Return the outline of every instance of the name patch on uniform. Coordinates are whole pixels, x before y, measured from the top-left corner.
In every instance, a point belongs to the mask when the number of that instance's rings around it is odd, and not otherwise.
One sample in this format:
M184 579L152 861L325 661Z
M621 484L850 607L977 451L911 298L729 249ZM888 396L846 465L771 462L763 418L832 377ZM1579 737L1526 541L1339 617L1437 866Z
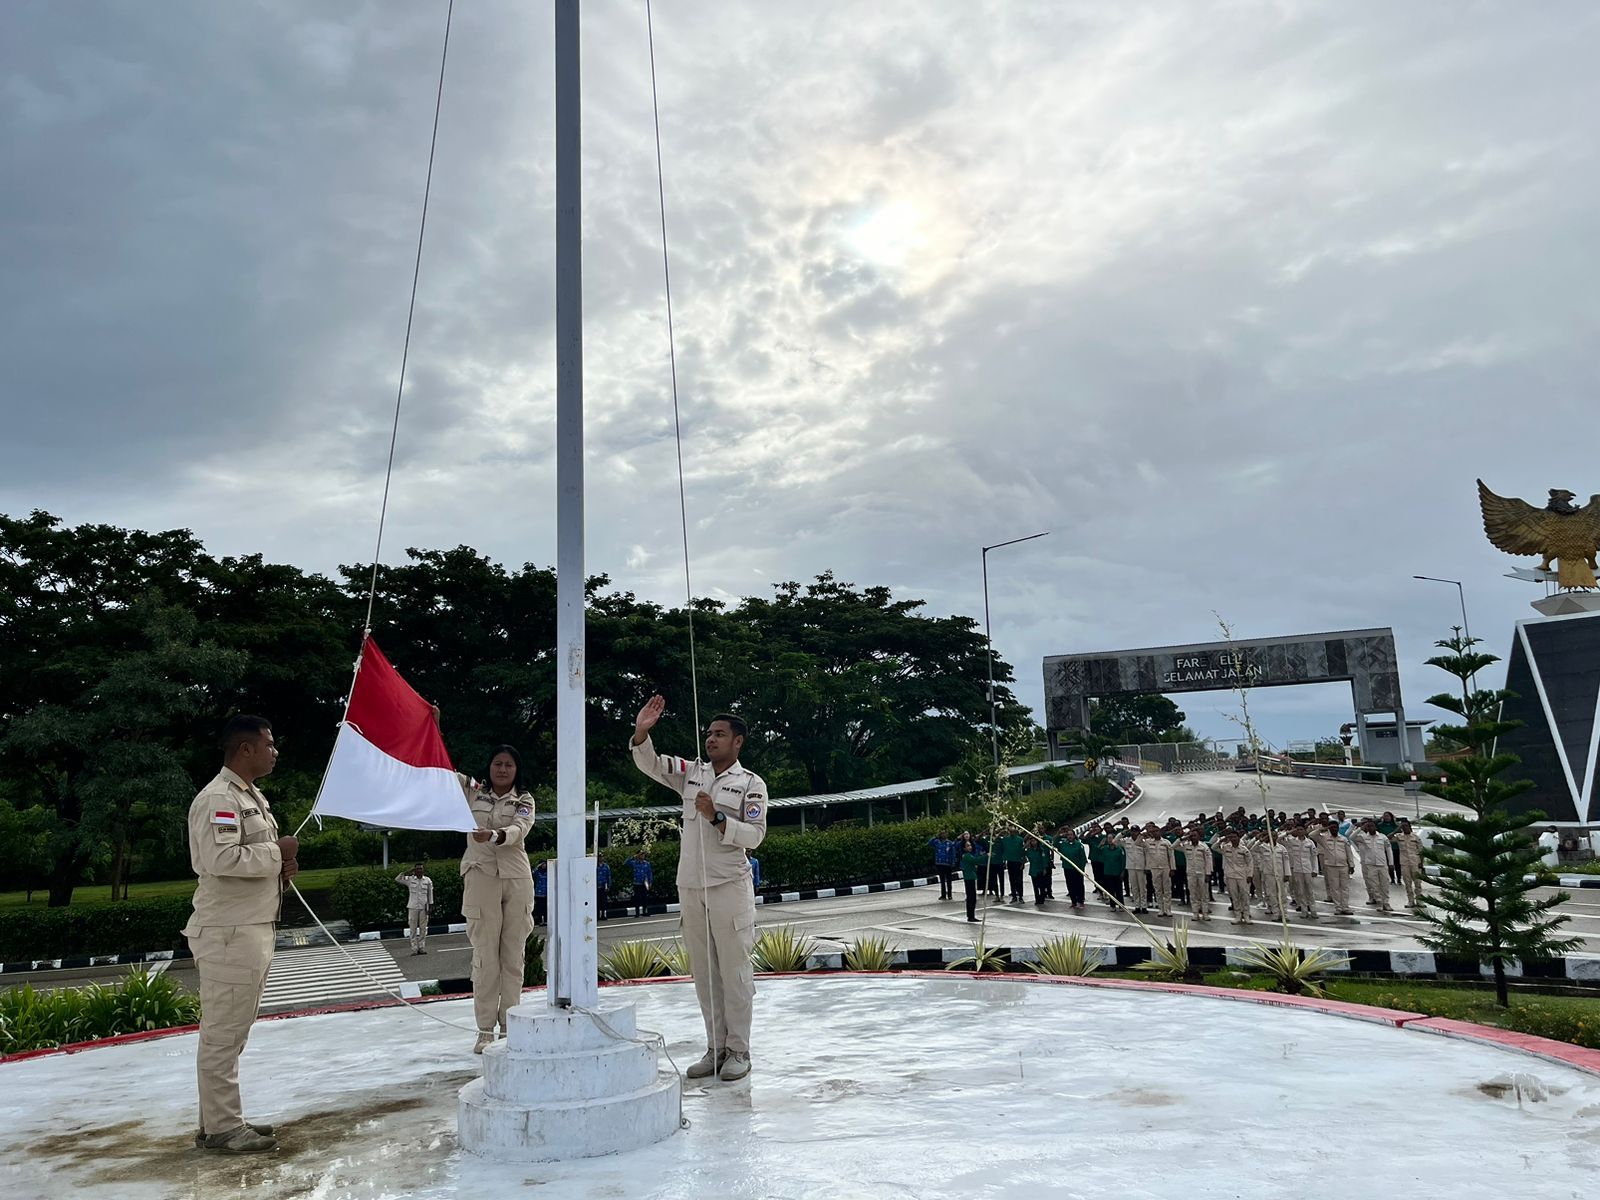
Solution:
M239 821L237 814L231 811L215 811L210 821L214 825L229 827L237 827Z
M745 820L752 821L759 819L762 813L762 804L752 802L746 805L745 810Z

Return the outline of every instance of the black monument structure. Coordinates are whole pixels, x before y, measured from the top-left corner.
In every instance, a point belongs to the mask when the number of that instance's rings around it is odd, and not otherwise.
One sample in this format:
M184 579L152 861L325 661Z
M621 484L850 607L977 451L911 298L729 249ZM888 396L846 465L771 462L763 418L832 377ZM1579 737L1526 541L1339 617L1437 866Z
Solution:
M1502 704L1501 719L1523 724L1498 740L1497 751L1515 754L1522 760L1505 777L1532 780L1536 787L1514 798L1508 807L1518 812L1541 811L1556 826L1584 826L1600 820L1596 804L1597 751L1600 747L1600 610L1522 620L1515 625L1505 687L1511 694Z

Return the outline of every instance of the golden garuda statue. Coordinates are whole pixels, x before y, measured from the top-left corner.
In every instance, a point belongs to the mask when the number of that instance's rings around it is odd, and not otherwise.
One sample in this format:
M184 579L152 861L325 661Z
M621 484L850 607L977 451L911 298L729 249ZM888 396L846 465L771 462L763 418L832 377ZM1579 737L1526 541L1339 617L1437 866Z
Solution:
M1486 487L1480 478L1478 485L1484 527L1488 539L1499 549L1513 555L1541 555L1540 570L1552 571L1552 559L1558 562L1558 581L1561 588L1596 589L1596 553L1600 546L1600 494L1592 495L1588 504L1580 508L1573 503L1574 493L1561 489L1550 489L1550 499L1544 508L1536 508L1523 500L1499 496Z

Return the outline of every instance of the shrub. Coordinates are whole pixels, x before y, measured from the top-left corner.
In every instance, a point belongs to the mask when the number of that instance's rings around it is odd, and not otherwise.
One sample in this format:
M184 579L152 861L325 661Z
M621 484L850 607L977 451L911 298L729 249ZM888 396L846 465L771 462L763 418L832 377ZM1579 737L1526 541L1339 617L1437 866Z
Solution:
M890 970L896 950L884 937L866 936L858 939L844 954L843 962L846 969L868 972L882 972Z
M806 970L809 957L815 952L815 941L807 935L797 933L793 926L772 926L762 931L756 939L751 956L753 965L758 972L794 972Z
M181 932L192 911L192 902L183 896L57 908L16 908L0 910L0 961L27 961L85 955L107 955L182 948Z
M544 936L536 932L529 935L525 951L524 986L536 986L545 984L547 977L545 958L546 948L546 940Z
M686 947L679 940L660 947L659 956L667 974L675 976L688 976L690 972Z
M614 981L655 977L666 973L660 950L653 944L642 940L633 940L613 944L602 956L599 963L599 974L601 979Z
M988 970L1004 972L1008 964L1005 950L1000 948L990 948L980 939L974 946L972 955L957 960L947 965L946 970L954 971L959 970L980 972Z
M1348 957L1320 949L1304 951L1285 938L1275 949L1256 942L1240 953L1244 965L1261 970L1273 979L1275 990L1294 995L1305 994L1320 997L1326 994L1316 978L1328 970L1345 965L1352 960Z
M1099 948L1091 946L1083 936L1074 934L1051 938L1037 949L1037 961L1030 966L1037 973L1056 976L1079 977L1087 976L1099 968L1103 962Z
M1174 980L1199 980L1202 974L1190 964L1188 945L1189 928L1186 923L1174 925L1171 942L1152 944L1152 959L1136 964L1134 969Z
M390 868L362 868L341 872L329 893L325 918L329 915L348 921L354 933L405 926L407 891L395 879L410 867L391 866ZM425 864L425 870L434 883L434 903L429 912L429 922L461 922L462 881L457 860L447 861Z
M135 968L124 981L116 984L37 991L29 984L0 992L0 1055L195 1023L199 1017L199 998L181 991L167 974L151 976L142 968Z

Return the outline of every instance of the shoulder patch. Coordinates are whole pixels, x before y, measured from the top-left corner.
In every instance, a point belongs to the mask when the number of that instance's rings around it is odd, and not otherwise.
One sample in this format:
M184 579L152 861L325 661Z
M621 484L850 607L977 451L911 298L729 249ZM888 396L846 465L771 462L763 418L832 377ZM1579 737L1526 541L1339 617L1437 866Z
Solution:
M532 804L525 802L519 802L515 807L515 814L520 817L532 815L533 811Z
M758 820L762 816L763 806L760 802L751 802L746 805L744 811L745 820L750 821Z
M231 810L214 810L211 819L213 825L228 827L237 827L239 821L238 814Z

